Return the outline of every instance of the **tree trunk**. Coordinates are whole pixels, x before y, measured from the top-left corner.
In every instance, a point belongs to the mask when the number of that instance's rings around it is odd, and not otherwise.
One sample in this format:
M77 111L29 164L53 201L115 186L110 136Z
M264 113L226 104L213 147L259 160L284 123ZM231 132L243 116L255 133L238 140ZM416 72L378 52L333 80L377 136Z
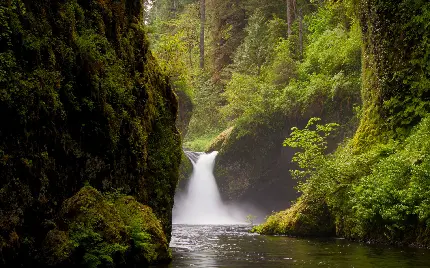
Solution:
M300 59L302 59L303 53L303 23L302 10L303 9L299 8L299 12L298 16L299 22L299 47Z
M192 48L194 47L190 46L189 46L188 50L189 54L189 59L190 69L193 69L192 54Z
M286 0L287 2L287 18L288 32L288 36L289 38L292 34L292 26L294 22L295 17L296 1L297 0Z
M173 0L173 8L172 8L174 15L176 15L177 9L177 5L176 0Z
M204 67L204 43L205 19L205 0L200 0L200 42L199 46L200 50L200 68L203 69Z

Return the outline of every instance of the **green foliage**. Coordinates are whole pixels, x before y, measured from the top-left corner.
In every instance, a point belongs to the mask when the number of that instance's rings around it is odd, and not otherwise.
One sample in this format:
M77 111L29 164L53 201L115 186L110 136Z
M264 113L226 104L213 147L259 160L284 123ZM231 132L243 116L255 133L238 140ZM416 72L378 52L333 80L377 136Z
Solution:
M295 204L292 208L278 215L271 216L265 223L255 230L264 233L279 233L307 235L296 222L295 213L303 214L309 217L318 217L315 221L316 225L309 225L313 229L322 224L335 224L337 235L357 239L370 239L378 241L413 243L428 245L428 236L430 220L428 209L430 188L428 171L430 164L428 156L430 151L430 144L428 140L428 134L430 130L430 117L426 117L412 132L410 136L403 142L391 140L384 144L378 144L358 154L354 151L353 143L348 141L337 149L332 155L324 156L317 168L306 174L308 178L302 188L303 194L298 203L316 199L327 205L329 217L319 215L323 210L316 207L314 212L307 211ZM320 158L317 150L311 161L316 161Z
M430 216L428 209L430 189L428 169L430 162L429 156L430 146L428 139L428 134L430 130L430 120L427 116L415 129L405 142L396 146L392 154L383 159L372 168L372 172L367 176L362 177L354 188L352 199L353 207L353 216L357 219L353 234L357 236L369 236L375 228L379 228L386 240L396 240L403 236L407 239L414 239L412 229L422 226L426 231L430 223ZM425 237L421 237L417 242L421 243L426 242Z
M346 30L350 28L356 19L356 14L351 13L351 2L356 0L345 0L343 1L327 1L326 3L318 5L317 12L312 13L306 16L305 20L309 21L309 29L310 33L308 37L311 40L320 36L324 34L325 31L332 29L341 27Z
M245 28L246 36L244 39L242 44L238 47L235 55L233 68L237 72L245 74L256 75L260 74L262 67L269 58L273 52L273 44L277 42L280 37L284 34L280 29L286 25L281 19L275 19L269 22L267 22L261 10L257 9L251 17L249 18L247 27Z
M222 119L218 110L224 101L220 93L223 89L214 82L211 69L210 64L206 64L205 70L201 70L199 66L199 41L200 21L199 2L187 3L191 1L178 1L177 5L181 6L181 12L178 12L168 19L163 19L163 11L159 10L154 10L154 14L159 15L150 23L151 35L154 39L152 46L154 49L154 53L164 71L171 79L175 91L179 93L180 116L178 124L182 130L183 138L188 142L192 142L195 140L205 139L204 137L220 130L224 128L224 120ZM211 47L207 44L210 40L205 40L205 54L206 62L211 62L207 59L211 52ZM191 99L192 105L183 105L187 98ZM156 6L162 2L166 5L163 9L171 4L161 0ZM207 33L210 27L205 27ZM185 118L182 114L190 115ZM206 39L210 36L206 34ZM174 5L173 9L177 9Z
M153 263L161 261L170 260L171 258L171 254L166 236L160 222L152 211L152 209L137 202L134 198L125 196L117 199L114 203L118 210L121 217L126 225L126 229L132 241L133 249L131 249L137 253L135 258L144 263Z
M199 136L194 139L189 139L188 141L184 142L184 147L193 151L202 152L203 152L207 151L209 146L214 139L219 135L219 131L215 131L215 132L210 133L200 136Z
M248 74L233 73L232 77L226 88L225 94L226 98L230 105L223 107L222 111L225 117L229 119L244 118L258 117L254 115L268 114L272 114L276 108L273 104L273 100L281 93L273 87L260 80L259 76L246 75Z
M290 136L283 141L283 146L288 146L294 148L298 148L302 150L294 154L292 161L297 163L301 170L293 170L291 171L294 178L304 180L324 163L327 146L327 137L340 125L335 123L329 123L324 125L316 124L316 122L320 121L320 118L311 118L308 122L305 128L301 130L296 127L292 127Z
M186 88L192 88L194 109L185 140L189 144L204 141L215 132L220 132L228 126L236 125L243 136L250 131L247 126L259 124L265 125L270 124L269 120L279 113L291 117L312 110L312 114L321 117L323 113L338 113L336 117L345 118L345 114L350 113L349 109L336 109L340 106L351 106L359 100L361 62L360 31L358 24L345 14L348 8L341 3L330 3L316 10L320 4L303 2L297 4L304 13L302 45L305 49L304 59L299 54L298 23L295 24L295 36L286 39L286 29L285 12L280 11L286 9L285 4L270 0L257 2L249 0L236 5L214 1L207 4L207 15L205 49L208 53L206 62L213 62L202 72L198 71L197 30L199 25L198 8L196 4L183 5L186 1L178 1L179 10L173 18L152 21L153 35L156 39L154 46L157 56L166 70L176 81L183 73L187 77ZM169 5L167 1L162 1L165 5ZM220 10L229 10L227 14Z
M91 187L85 187L70 199L66 200L62 211L64 218L68 220L68 227L65 231L69 233L70 242L73 246L70 255L75 251L82 252L83 255L81 260L86 267L96 267L109 264L114 265L114 256L118 254L123 255L128 248L121 234L125 227L118 215L117 211L113 210L113 205L106 202L101 194ZM79 264L79 256L77 261Z
M203 73L196 77L195 86L195 92L194 98L195 108L189 124L189 131L185 139L186 142L191 142L201 140L205 140L210 136L214 137L224 129L226 125L226 121L222 116L220 109L225 100L222 94L223 89L210 78L207 73Z
M408 115L417 112L424 115L427 108L420 96L415 96L415 105L407 105L379 94L384 87L389 93L400 92L396 88L403 83L386 80L393 69L387 63L392 62L395 70L399 60L383 60L399 55L393 52L388 53L390 46L398 47L395 41L386 41L395 36L391 31L397 27L395 22L388 26L387 20L381 21L380 18L391 12L391 8L385 9L379 3L374 6L368 3L369 9L362 7L361 27L365 38L365 59L363 96L366 104L360 115L362 121L354 139L345 141L331 156L317 153L309 154L309 161L319 165L308 173L304 170L298 171L301 175L306 174L306 180L301 188L303 195L293 207L281 214L270 217L257 231L265 233L309 234L309 229L302 230L296 215L303 215L312 219L307 226L312 230L318 230L319 225L335 226L337 235L351 238L383 241L428 244L428 234L426 210L427 197L426 172L426 153L416 152L426 148L424 138L426 119L422 123L421 128L406 140L389 139L389 137L407 136L408 131L401 127L395 130L396 135L386 135L385 128L389 120L383 121L381 117L398 112L407 113L402 124L411 126L416 123L416 117ZM330 94L334 97L350 101L359 84L360 56L360 31L357 22L339 14L346 12L337 4L331 4L325 8L320 8L314 16L308 16L310 33L303 61L298 67L298 79L289 83L284 93L292 103L297 102L309 105L314 100L322 99L320 93ZM322 206L314 206L312 211L299 204L316 201ZM413 149L408 143L423 144L422 148ZM378 15L371 13L379 8L384 11ZM398 107L389 111L385 108L392 105ZM348 17L352 8L345 6ZM327 107L328 103L323 101L319 107ZM290 103L284 103L282 107L291 107ZM308 159L303 153L303 164ZM364 16L373 22L363 21ZM378 25L379 29L372 29L373 25Z
M357 23L347 18L340 20L334 20L335 15L339 8L322 8L314 14L306 17L309 22L309 42L305 48L305 53L302 61L297 55L297 43L292 39L286 39L280 38L278 28L273 26L286 24L280 19L275 19L265 23L264 17L257 11L250 21L247 30L248 35L238 52L233 66L234 70L225 90L225 94L228 104L222 108L223 114L228 120L236 119L235 124L252 124L256 121L265 124L270 124L266 120L274 114L281 113L290 117L310 111L315 115L331 114L338 120L345 118L345 114L351 114L350 107L359 100L361 60L360 35L360 30ZM330 21L329 25L321 25L324 20ZM259 51L265 51L264 55L255 55ZM349 21L348 28L343 25Z
M280 39L278 43L275 45L274 52L273 60L271 65L267 66L266 73L266 78L268 82L274 85L278 88L282 88L287 86L292 79L297 79L297 71L298 62L294 59L294 55L293 50L294 46L289 39Z
M175 18L164 21L159 18L151 23L151 29L153 40L152 46L154 54L161 68L170 79L176 91L184 91L188 96L192 97L194 93L193 84L193 76L198 72L197 68L198 64L198 47L199 25L199 11L197 2L185 6L183 11Z
M85 253L83 257L82 264L87 267L94 268L98 267L102 265L113 265L114 261L113 256L120 254L124 254L128 247L116 243L114 244L103 242L103 238L97 233L92 230L82 226L79 227L74 227L72 230L72 234L71 239L73 244L81 249L85 251Z
M338 234L346 237L413 244L429 245L428 194L429 190L428 177L428 100L425 98L429 72L425 61L428 48L426 33L421 31L428 28L428 4L421 1L403 1L394 7L387 1L380 1L376 3L362 2L359 11L364 38L364 80L363 95L365 103L359 128L353 140L340 147L334 155L328 157L322 168L312 174L308 184L314 186L307 189L308 194L321 196L329 206L331 213L334 217ZM394 36L401 35L401 41Z
M235 119L248 122L256 120L265 116L273 114L276 110L274 103L280 93L275 84L268 83L268 79L275 80L282 80L283 78L277 73L287 60L284 60L285 53L279 52L276 46L281 37L285 36L286 23L282 19L276 18L269 20L264 16L262 10L257 9L250 18L247 26L245 30L247 34L243 42L238 48L235 55L234 62L230 67L233 71L231 77L226 86L224 95L228 103L222 108L222 112L225 118L229 121ZM265 70L270 68L272 60L276 54L278 60L275 67L271 68L272 72Z
M213 143L220 152L216 170L222 192L230 198L240 198L245 194L253 195L251 189L264 188L267 183L267 173L275 173L284 168L273 164L274 160L289 154L291 149L284 149L281 156L277 147L286 135L285 131L293 126L305 126L310 117L320 117L326 122L337 122L342 126L337 137L331 140L332 145L353 132L358 120L354 112L360 109L361 63L361 32L357 22L347 16L338 19L337 14L341 14L345 9L342 3L333 3L328 7L320 2L321 7L300 2L297 7L302 9L304 17L302 24L302 44L300 44L299 31L300 24L296 17L292 36L286 38L285 32L279 31L286 23L284 19L267 17L259 11L255 13L246 28L247 35L236 55L235 61L230 67L231 75L227 81L224 95L227 101L226 105L221 109L223 115L233 130L226 140L222 142L217 138ZM324 177L324 183L312 189L317 191L324 186L331 185L328 177ZM317 208L328 208L326 201L320 198ZM292 187L297 183L289 181L290 176L286 175L284 182ZM269 49L257 55L260 47ZM249 155L261 155L257 160ZM282 184L277 178L272 182ZM303 44L303 54L299 52ZM315 216L321 213L315 210ZM324 155L319 162L323 163ZM263 54L264 60L259 59Z
M334 28L330 29L330 28L320 33L314 31L309 37L311 41L306 48L304 61L302 67L304 72L309 74L318 73L333 75L342 72L347 75L352 74L356 75L360 73L361 69L360 63L361 59L361 55L360 46L361 48L360 29L358 23L353 23L350 29L345 29L343 25L338 25Z

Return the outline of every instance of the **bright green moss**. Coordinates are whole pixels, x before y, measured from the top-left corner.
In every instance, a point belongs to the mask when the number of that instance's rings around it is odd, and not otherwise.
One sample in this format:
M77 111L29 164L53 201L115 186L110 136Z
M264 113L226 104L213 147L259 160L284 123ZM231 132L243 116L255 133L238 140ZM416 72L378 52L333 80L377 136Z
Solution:
M370 1L360 1L360 21L363 34L364 55L363 60L363 85L362 94L364 105L364 114L355 138L355 142L358 147L381 141L381 134L388 132L391 137L406 138L409 132L426 114L430 108L428 100L429 81L430 77L428 56L430 51L429 32L430 4L426 1L404 0L395 5L388 1L381 0L376 2Z
M255 227L252 231L257 233L270 235L277 234L282 234L296 236L331 236L335 235L335 226L334 224L327 206L323 200L312 200L312 197L302 196L292 207L287 210L276 213L268 217L264 223Z
M93 188L88 186L83 188L75 195L64 202L61 214L61 221L56 228L50 231L45 238L43 246L43 256L47 263L52 266L84 265L86 267L117 267L123 265L144 265L171 260L171 256L167 240L160 222L150 208L139 203L132 196L115 195L106 197Z

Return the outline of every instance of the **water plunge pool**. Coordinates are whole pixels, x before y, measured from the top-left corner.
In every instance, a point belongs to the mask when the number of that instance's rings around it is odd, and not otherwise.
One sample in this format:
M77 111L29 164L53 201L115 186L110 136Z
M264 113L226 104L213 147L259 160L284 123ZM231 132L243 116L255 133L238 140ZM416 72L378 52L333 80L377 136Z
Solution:
M174 268L185 267L229 267L233 268L246 267L265 267L269 268L288 267L422 267L430 267L430 251L425 249L407 248L399 248L386 246L361 244L342 239L333 238L327 239L306 239L298 238L265 236L249 233L250 226L238 225L174 225L171 244L173 256L173 262L169 265L164 267Z

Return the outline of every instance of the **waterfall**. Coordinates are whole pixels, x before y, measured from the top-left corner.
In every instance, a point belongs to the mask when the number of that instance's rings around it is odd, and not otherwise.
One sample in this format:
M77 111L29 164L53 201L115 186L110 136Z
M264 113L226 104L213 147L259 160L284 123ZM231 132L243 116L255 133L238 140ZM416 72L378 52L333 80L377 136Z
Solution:
M236 224L245 222L245 215L240 211L231 206L226 205L222 202L213 172L216 157L218 152L215 151L208 154L185 151L185 153L191 161L193 165L193 172L188 184L186 192L175 196L175 205L173 209L173 223L178 224Z

